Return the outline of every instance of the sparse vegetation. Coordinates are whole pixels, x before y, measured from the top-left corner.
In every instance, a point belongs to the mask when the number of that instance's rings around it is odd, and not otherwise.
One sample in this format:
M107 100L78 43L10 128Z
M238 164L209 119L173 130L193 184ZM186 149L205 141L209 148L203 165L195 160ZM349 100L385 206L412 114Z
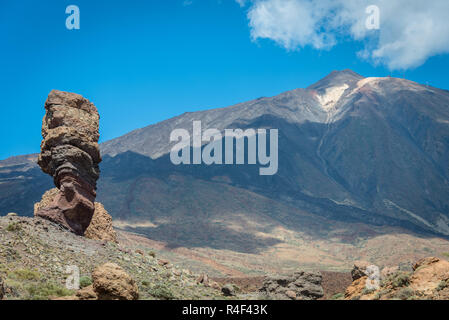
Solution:
M365 295L371 294L371 293L375 292L375 289L373 288L365 288L362 293Z
M8 277L12 279L22 281L26 281L39 280L41 277L40 273L36 271L28 269L17 269L19 270L15 270L8 273Z
M382 281L381 286L384 287L391 285L391 287L395 289L398 288L404 287L409 285L410 281L410 277L411 273L407 272L400 271L396 273L391 275Z
M147 287L151 284L147 281L145 280L144 281L143 280L141 284L143 285L141 286Z
M338 293L334 294L331 298L331 300L342 300L344 297L344 293Z
M390 290L388 289L383 289L377 292L376 293L373 298L375 300L379 300L386 295L390 293Z
M449 280L444 281L443 279L438 285L439 286L435 289L438 291L440 291L446 288L447 287L449 287Z
M21 230L20 224L19 224L16 222L12 222L7 226L6 230L10 232L15 232Z
M395 295L395 299L396 298L403 300L406 300L414 296L414 291L410 288L408 287L400 289Z
M92 279L88 276L83 276L81 277L80 278L80 288L84 288L92 284Z
M148 293L155 298L165 300L171 300L175 299L175 297L173 293L167 285L163 284L158 284L148 290Z
M69 290L62 286L52 282L47 282L45 283L30 284L26 288L28 295L28 299L33 300L47 300L53 297L58 297L74 295L72 290Z

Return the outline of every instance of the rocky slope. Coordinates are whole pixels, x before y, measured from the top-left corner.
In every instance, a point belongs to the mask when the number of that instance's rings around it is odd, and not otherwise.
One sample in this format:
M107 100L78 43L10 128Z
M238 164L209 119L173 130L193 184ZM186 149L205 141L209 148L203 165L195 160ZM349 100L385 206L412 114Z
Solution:
M121 244L123 238L128 236L124 233L118 233L119 243L93 240L78 236L49 221L38 218L25 218L16 216L0 217L0 278L4 285L5 299L47 299L74 295L75 291L66 289L65 284L70 273L66 273L68 267L76 266L80 272L81 285L89 286L92 281L92 272L98 267L107 263L115 263L128 273L137 285L140 299L224 299L219 287L213 288L196 282L198 276L185 269L178 268L164 259L156 258L153 252L147 248L137 249L138 243Z

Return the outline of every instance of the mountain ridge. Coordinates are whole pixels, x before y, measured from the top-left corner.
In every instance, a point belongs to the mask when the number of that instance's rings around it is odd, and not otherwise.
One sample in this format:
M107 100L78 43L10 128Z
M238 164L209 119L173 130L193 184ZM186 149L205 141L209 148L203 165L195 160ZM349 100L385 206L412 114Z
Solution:
M345 255L331 252L329 248L351 246L357 252L361 243L370 243L385 233L409 234L419 238L448 238L449 231L449 92L403 79L386 77L363 77L349 70L333 73L305 89L294 89L272 97L261 98L223 108L186 113L134 131L100 145L103 158L97 196L117 222L127 230L138 232L155 241L166 242L167 248L188 247L194 250L211 250L217 254L223 251L247 255L274 254L274 249L294 252L324 240L325 256L345 260ZM170 162L169 153L173 144L169 143L170 131L183 128L192 133L192 121L201 121L203 129L214 128L218 129L279 128L279 172L271 177L259 176L256 166L247 165L233 166L217 165L175 166ZM27 215L32 215L32 206L51 185L51 181L33 163L33 154L0 161L0 214L14 211Z

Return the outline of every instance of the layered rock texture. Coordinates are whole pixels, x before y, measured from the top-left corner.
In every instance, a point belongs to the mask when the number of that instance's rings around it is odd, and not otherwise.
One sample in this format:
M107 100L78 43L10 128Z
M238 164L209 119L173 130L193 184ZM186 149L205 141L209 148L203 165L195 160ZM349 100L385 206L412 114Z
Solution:
M84 232L84 236L90 239L97 240L117 242L117 236L112 223L112 218L101 203L95 202L95 209L90 223L88 227ZM61 193L58 188L53 188L44 193L40 202L36 203L34 206L34 211L35 215L42 209L50 206Z
M54 184L61 191L55 194L54 200L45 206L39 207L35 215L52 221L79 235L83 235L90 223L95 210L96 184L100 174L99 165L101 158L98 144L99 134L99 115L95 106L86 99L77 94L53 90L49 95L45 104L46 114L43 120L42 131L43 140L41 146L41 152L38 159L38 163L42 170L53 177Z

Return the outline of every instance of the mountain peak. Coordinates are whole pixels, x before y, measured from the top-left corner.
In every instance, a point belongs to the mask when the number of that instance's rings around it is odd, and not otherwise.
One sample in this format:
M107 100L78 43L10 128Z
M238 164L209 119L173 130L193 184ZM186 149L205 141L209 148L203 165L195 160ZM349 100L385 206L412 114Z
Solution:
M325 77L307 88L309 89L323 91L330 87L341 86L345 84L349 85L365 78L357 73L349 69L345 69L340 71L336 70L333 71Z

